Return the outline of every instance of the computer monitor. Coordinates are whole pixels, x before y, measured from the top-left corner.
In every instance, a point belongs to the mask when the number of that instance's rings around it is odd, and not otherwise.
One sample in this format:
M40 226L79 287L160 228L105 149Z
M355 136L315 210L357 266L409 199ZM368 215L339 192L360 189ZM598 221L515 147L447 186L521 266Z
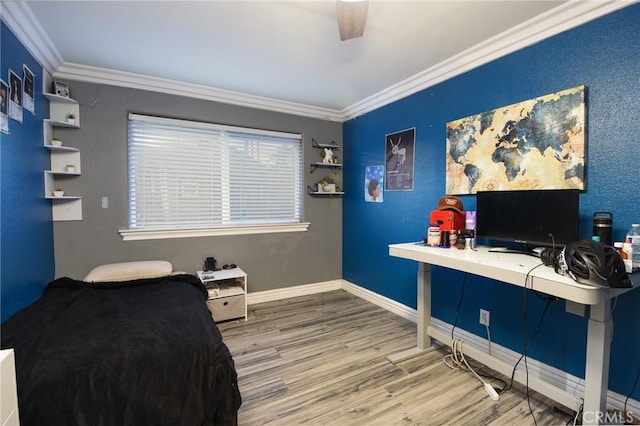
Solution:
M578 239L579 229L579 190L575 189L556 190L482 191L477 193L477 201L476 236L487 240L517 243L524 245L530 249L537 246L562 246Z

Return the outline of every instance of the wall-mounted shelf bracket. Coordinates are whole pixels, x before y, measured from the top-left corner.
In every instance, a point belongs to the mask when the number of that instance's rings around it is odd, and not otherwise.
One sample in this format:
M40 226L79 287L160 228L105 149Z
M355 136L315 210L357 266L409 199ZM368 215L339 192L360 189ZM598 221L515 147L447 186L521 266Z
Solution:
M328 148L336 150L340 149L340 146L334 141L331 142L327 144L323 144L319 143L313 138L312 139L312 146L315 148Z
M336 174L342 169L343 165L341 164L327 163L318 162L314 163L310 163L310 173L313 173L316 169L317 168L328 168L335 174Z
M314 191L312 187L311 186L307 186L307 191L309 195L316 196L330 196L328 197L336 196L340 196L344 195L344 193L340 187L336 187L336 191L334 192L324 192Z

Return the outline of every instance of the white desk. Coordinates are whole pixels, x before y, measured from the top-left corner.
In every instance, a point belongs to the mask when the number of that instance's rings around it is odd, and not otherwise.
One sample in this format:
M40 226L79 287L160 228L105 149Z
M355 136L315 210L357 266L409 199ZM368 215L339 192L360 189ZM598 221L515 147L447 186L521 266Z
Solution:
M581 284L558 274L551 267L541 266L532 270L536 266L540 264L540 259L529 255L506 253L490 253L487 247L479 247L475 250L446 249L426 246L420 243L389 244L389 255L417 261L419 265L417 281L417 347L391 356L388 360L395 362L415 356L430 349L432 336L442 340L442 335L431 327L431 274L430 265L435 265L465 272L493 279L504 283L526 288L581 304L590 306L586 355L584 409L585 413L605 412L609 369L610 345L612 333L611 308L611 299L632 289L640 286L640 273L632 276L634 287L630 289L615 289ZM560 390L547 393L548 387L541 385L532 388L548 395L573 409L578 409L566 398L561 398L567 391ZM598 424L598 416L592 414L583 420Z

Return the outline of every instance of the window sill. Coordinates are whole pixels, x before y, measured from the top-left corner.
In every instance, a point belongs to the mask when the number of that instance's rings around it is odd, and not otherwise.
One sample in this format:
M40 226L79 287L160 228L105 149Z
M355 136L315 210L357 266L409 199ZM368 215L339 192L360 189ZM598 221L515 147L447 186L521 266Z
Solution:
M120 235L124 241L148 240L157 239L184 238L212 236L237 235L262 234L271 233L298 232L307 232L310 223L296 223L294 224L266 225L254 226L232 227L197 229L163 230L119 230Z

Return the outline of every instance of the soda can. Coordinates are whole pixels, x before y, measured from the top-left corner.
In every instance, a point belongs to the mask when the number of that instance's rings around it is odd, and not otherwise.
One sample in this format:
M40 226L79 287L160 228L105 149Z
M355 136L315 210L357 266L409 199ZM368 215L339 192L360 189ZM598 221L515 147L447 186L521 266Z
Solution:
M450 246L451 248L455 248L456 247L457 237L457 232L456 230L452 230L451 229L449 238L450 240Z
M444 230L440 233L442 234L441 238L441 242L440 246L443 247L450 247L450 231L446 230Z

